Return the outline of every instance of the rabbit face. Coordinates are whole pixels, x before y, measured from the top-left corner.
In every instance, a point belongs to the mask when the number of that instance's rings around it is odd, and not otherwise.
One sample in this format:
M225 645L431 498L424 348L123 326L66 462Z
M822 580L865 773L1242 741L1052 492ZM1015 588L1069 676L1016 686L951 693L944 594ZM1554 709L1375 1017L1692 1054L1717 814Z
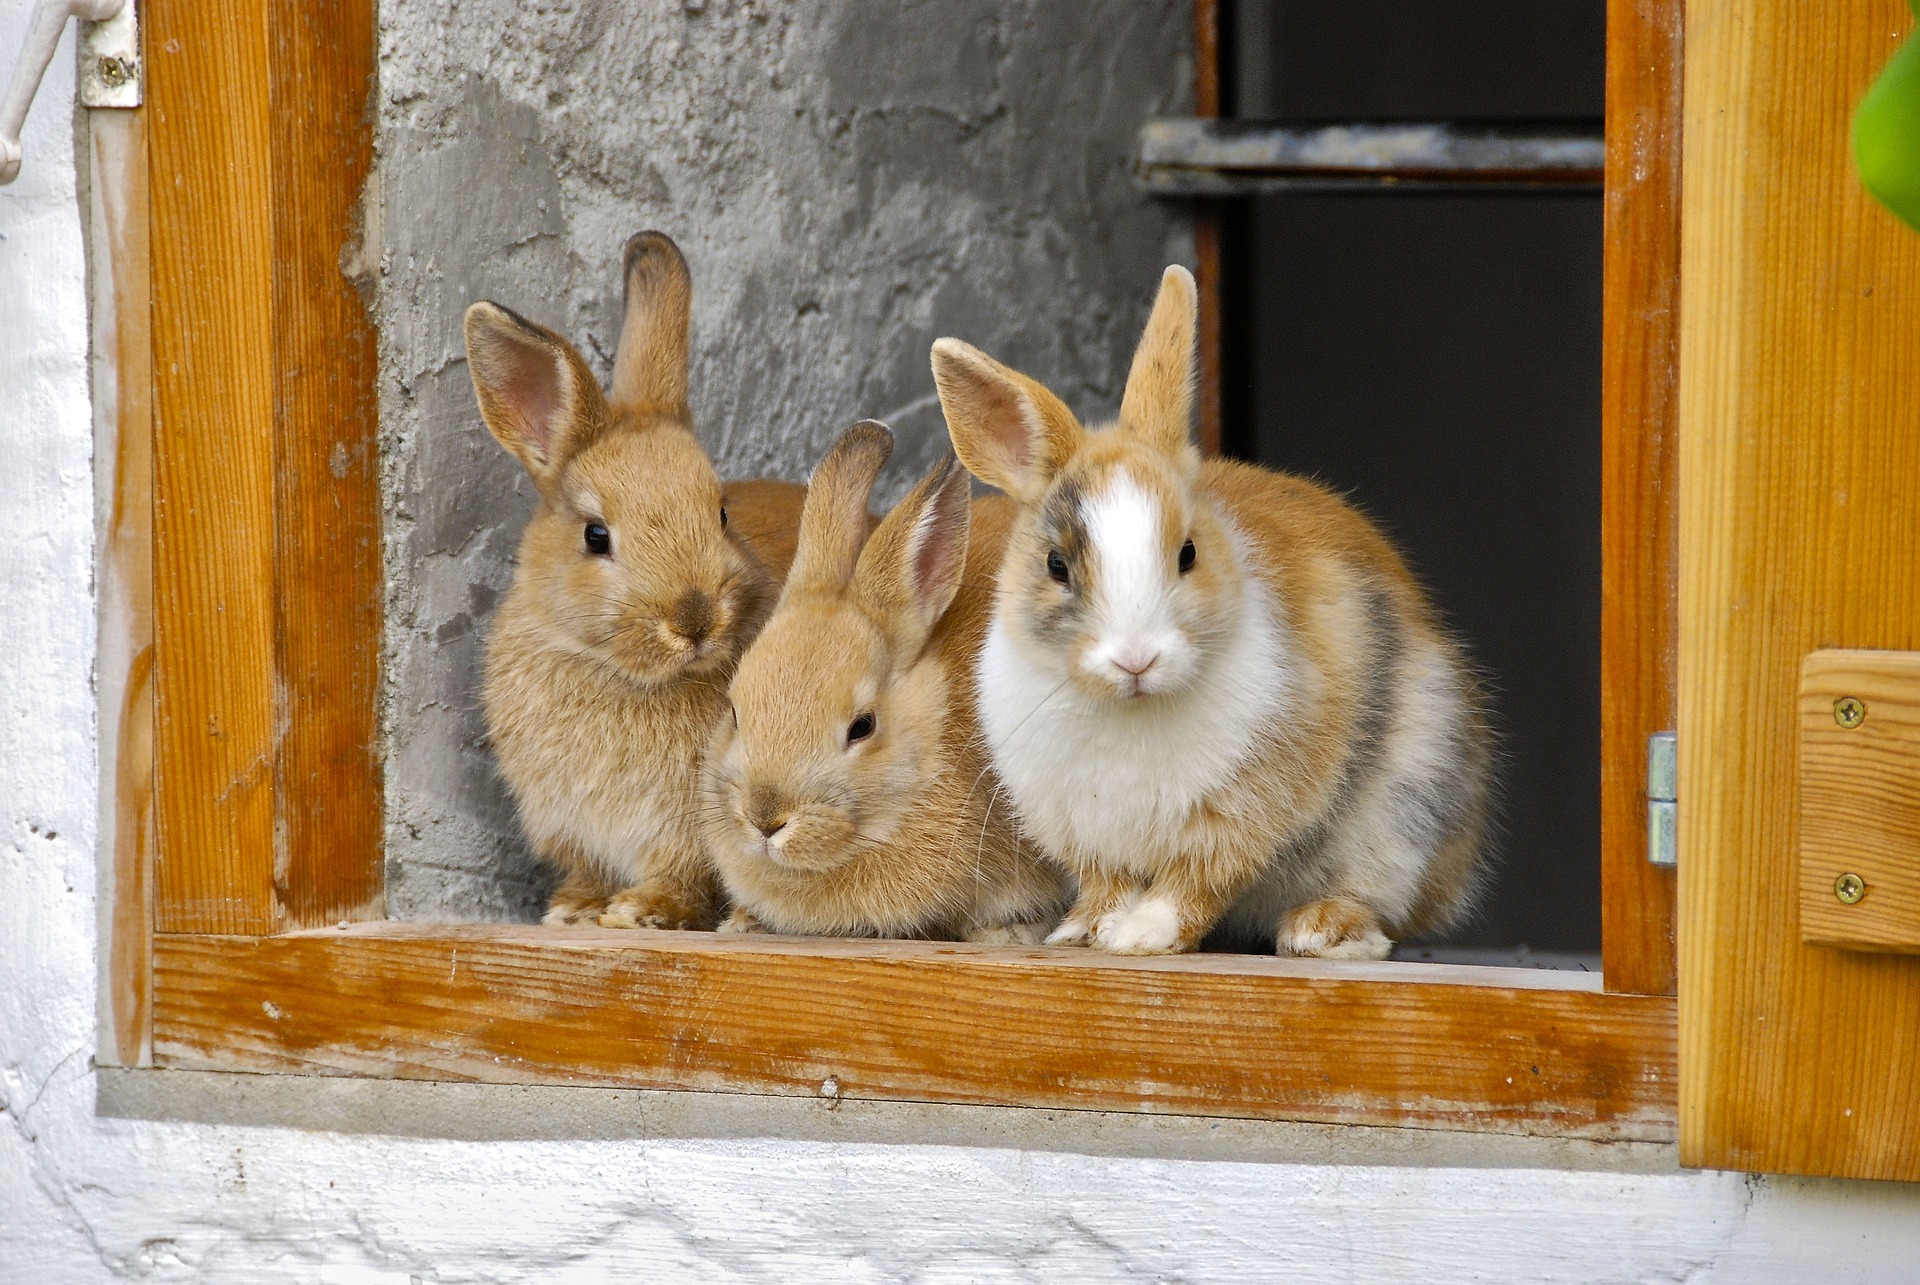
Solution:
M721 484L697 442L683 429L659 425L640 432L615 428L596 437L558 473L538 517L530 573L539 587L548 625L564 644L602 659L636 681L649 684L721 671L737 658L745 625L757 623L767 607L765 586L728 526Z
M1019 609L1002 611L1000 619L1033 663L1092 698L1125 702L1182 692L1238 624L1240 572L1235 537L1212 505L1196 501L1180 463L1127 433L1093 433L1068 467L1051 480L1040 503L1022 513L999 577L1003 602Z
M894 838L910 800L924 790L920 767L932 756L925 729L937 728L946 699L944 676L937 665L898 670L886 633L852 602L822 597L786 603L744 659L731 687L734 715L719 730L710 756L710 827L740 858L794 872L827 872Z

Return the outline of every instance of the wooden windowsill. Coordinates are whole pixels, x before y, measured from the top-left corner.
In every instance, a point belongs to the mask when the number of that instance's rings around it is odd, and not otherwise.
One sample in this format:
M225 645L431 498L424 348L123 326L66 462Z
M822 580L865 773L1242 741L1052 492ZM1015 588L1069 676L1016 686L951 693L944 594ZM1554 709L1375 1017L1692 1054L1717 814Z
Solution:
M613 1085L1419 1126L1600 1139L1666 1141L1675 1133L1675 1015L1672 997L1605 994L1591 974L1449 965L1327 962L1224 955L1123 959L1074 950L512 926L375 923L265 937L155 936L154 1060L160 1066L517 1083Z

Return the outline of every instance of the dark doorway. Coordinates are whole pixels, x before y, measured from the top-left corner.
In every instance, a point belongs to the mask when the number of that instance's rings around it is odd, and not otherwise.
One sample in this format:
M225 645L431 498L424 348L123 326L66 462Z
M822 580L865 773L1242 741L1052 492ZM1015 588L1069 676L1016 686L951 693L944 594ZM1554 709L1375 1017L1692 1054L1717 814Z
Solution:
M1479 916L1448 944L1586 953L1599 951L1599 754L1601 206L1598 194L1281 194L1239 201L1226 215L1226 421L1229 451L1317 478L1349 494L1393 534L1491 681L1504 734L1504 827L1497 878ZM1408 0L1243 0L1228 9L1229 103L1241 118L1303 120L1418 119L1493 120L1598 119L1603 110L1605 8L1596 0L1493 0L1437 4Z

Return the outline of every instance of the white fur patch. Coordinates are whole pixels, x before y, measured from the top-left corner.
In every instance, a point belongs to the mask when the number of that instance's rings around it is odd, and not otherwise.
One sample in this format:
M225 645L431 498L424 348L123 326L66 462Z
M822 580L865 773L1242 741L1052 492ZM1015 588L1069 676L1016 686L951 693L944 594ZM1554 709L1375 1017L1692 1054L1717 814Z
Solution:
M980 718L998 771L1028 831L1050 852L1086 852L1111 867L1151 874L1179 855L1193 807L1233 778L1254 746L1280 722L1302 678L1288 664L1275 604L1255 577L1244 579L1240 618L1232 632L1198 660L1186 687L1144 702L1089 698L1065 680L1064 657L1028 653L997 612L976 667Z
M1102 949L1121 954L1146 954L1165 953L1171 951L1179 934L1180 917L1176 906L1165 896L1147 895L1131 905L1103 916L1095 928L1093 944Z
M1186 646L1185 638L1169 610L1172 588L1167 556L1161 541L1162 516L1158 500L1123 471L1116 471L1108 487L1084 505L1082 512L1095 567L1094 602L1095 641L1080 661L1090 675L1124 684Z

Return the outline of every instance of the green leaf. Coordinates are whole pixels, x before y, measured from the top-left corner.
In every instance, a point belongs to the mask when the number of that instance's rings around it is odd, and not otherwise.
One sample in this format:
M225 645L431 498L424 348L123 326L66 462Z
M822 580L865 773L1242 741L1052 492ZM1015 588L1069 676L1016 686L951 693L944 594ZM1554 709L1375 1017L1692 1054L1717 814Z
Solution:
M1853 121L1853 139L1856 161L1863 185L1878 200L1911 227L1920 231L1920 36L1911 38L1899 49L1860 102ZM1920 18L1920 0L1908 0L1916 15Z

